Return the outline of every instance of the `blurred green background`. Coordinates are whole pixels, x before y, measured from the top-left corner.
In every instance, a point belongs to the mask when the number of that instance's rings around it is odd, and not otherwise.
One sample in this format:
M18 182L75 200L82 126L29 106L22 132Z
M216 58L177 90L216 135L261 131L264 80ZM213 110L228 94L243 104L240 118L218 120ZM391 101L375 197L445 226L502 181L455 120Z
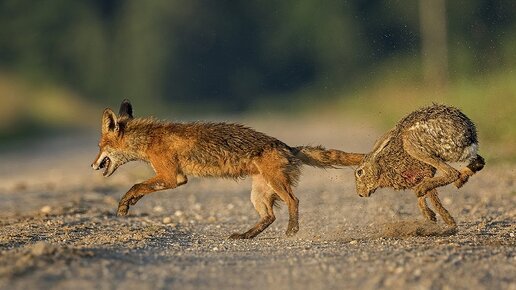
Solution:
M388 129L401 117L421 105L442 102L460 107L477 123L482 143L496 147L500 159L516 159L516 2L512 0L470 0L466 1L420 0L381 1L377 0L225 1L49 0L39 1L17 0L0 0L0 142L4 143L51 132L96 126L103 108L117 106L123 98L130 98L139 114L194 119L214 115L250 115L271 116L279 114L295 117L329 115L337 119L354 118L377 124L380 129Z

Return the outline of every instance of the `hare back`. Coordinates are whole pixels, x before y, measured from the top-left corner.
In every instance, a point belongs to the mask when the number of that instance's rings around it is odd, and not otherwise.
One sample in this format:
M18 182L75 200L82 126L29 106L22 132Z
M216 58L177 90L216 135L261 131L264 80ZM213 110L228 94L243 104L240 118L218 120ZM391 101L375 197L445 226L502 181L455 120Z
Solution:
M453 162L459 162L469 160L477 155L478 143L476 129L472 121L459 110L455 108L442 105L434 105L416 111L410 114L400 122L397 129L403 140L423 152L427 152L431 156L435 156L444 161Z

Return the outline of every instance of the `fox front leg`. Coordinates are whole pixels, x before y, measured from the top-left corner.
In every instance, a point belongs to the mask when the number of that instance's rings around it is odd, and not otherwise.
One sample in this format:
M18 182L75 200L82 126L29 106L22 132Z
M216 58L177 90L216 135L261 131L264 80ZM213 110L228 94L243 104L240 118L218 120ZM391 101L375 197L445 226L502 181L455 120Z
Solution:
M130 205L134 205L145 195L156 191L161 190L167 189L175 187L174 185L167 185L165 181L155 178L133 185L129 191L123 196L119 203L117 214L119 216L123 216L127 215L128 211Z
M141 183L133 185L129 191L123 196L119 203L117 214L119 216L123 216L127 215L128 211L130 205L135 205L141 198L147 194L157 191L176 188L176 187L187 183L187 177L182 174L178 174L176 177L170 178L155 177Z

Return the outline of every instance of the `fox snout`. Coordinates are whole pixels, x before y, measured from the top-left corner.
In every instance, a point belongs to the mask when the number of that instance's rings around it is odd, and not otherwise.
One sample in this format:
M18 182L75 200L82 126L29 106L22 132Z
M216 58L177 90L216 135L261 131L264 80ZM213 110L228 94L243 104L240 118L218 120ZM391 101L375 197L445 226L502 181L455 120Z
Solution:
M103 152L99 152L99 153L96 158L91 165L91 166L94 170L98 170L103 167L100 166L103 165L105 157L108 155Z
M94 170L98 170L104 168L104 170L103 175L107 177L108 176L112 174L116 168L115 167L110 157L104 152L100 152L95 160L91 165L91 166Z

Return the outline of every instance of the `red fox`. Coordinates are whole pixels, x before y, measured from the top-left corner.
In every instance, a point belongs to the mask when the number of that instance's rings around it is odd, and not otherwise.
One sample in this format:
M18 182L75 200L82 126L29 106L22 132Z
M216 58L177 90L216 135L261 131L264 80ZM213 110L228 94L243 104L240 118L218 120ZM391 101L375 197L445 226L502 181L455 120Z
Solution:
M155 172L155 176L141 183L136 184L120 199L117 216L126 216L130 205L135 205L144 195L157 191L175 188L188 182L187 175L204 177L211 176L215 177L236 178L252 176L251 200L260 217L259 222L246 232L233 234L229 238L238 239L247 239L255 237L275 221L273 206L277 199L286 202L290 220L285 234L290 237L299 231L298 215L298 200L292 190L300 175L300 166L304 164L317 167L329 168L337 166L359 165L364 158L364 154L348 153L333 149L327 150L320 146L314 147L309 146L291 147L274 138L239 124L194 122L190 123L176 123L161 121L151 118L133 118L133 107L127 99L121 103L118 117L110 108L104 110L101 123L101 136L99 144L100 151L92 164L93 170L104 169L103 175L107 177L113 174L118 167L130 161L138 160L150 163Z

